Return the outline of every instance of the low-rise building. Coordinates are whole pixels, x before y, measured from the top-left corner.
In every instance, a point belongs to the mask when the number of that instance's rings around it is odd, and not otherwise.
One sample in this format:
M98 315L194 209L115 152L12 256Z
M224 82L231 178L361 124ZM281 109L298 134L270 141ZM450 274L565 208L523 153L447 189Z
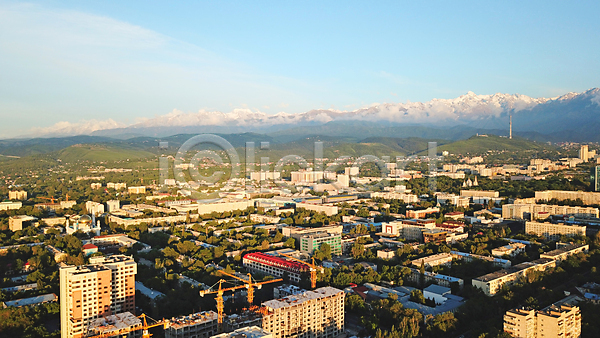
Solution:
M526 262L498 271L475 278L471 281L473 286L480 289L488 296L492 296L502 289L503 285L511 286L522 277L524 277L531 271L543 271L548 268L556 266L556 260L541 258L531 262Z
M503 257L501 256L507 255L513 257L523 252L525 252L526 245L521 243L510 243L510 244L497 248L493 248L491 252L493 256L498 257Z
M406 216L407 218L416 219L422 219L426 217L428 215L438 213L440 212L440 208L436 207L429 207L429 208L422 210L407 210L406 212Z
M452 287L453 283L454 284L458 285L461 289L464 285L464 280L460 278L445 275L428 271L425 271L422 276L420 270L413 268L409 268L411 272L407 277L410 282L419 283L421 278L423 278L425 283L432 282L438 285L448 287Z
M559 263L567 258L572 255L583 252L587 252L589 249L589 245L585 244L580 244L564 243L558 242L556 245L556 249L545 253L540 254L540 258L546 258L555 260L559 262Z
M19 231L23 229L23 224L31 222L37 220L37 218L32 216L22 215L18 215L16 216L10 216L9 219L9 229L12 231Z
M145 194L146 192L146 187L144 186L137 186L133 187L128 187L128 193L131 194Z
M308 265L298 262L289 260L259 252L244 254L242 261L244 267L251 272L257 272L265 275L269 275L280 278L287 274L292 282L298 283L301 281L302 275L309 273L310 269Z
M389 249L385 249L381 250L377 250L377 256L378 258L387 259L393 259L396 255L396 254L395 250Z
M496 266L507 268L511 266L512 264L510 260L508 260L486 256L478 255L456 251L451 251L452 256L456 259L460 259L469 262L475 260L482 260L487 261L492 263Z
M442 230L436 228L436 229L427 230L422 232L424 244L425 243L434 243L439 244L446 243L446 239L448 235L446 231Z
M51 294L46 294L33 297L19 299L8 301L3 302L3 308L12 307L35 306L41 304L52 302L56 302L58 299L57 295L53 293L49 293Z
M426 220L415 219L411 220L394 221L382 224L382 235L387 236L399 236L408 240L415 240L422 241L424 240L423 233L425 231L435 229L436 225L435 220Z
M440 253L417 259L411 261L411 265L419 267L423 264L426 267L430 267L430 268L441 265L446 266L450 266L453 259L452 255L449 253Z
M16 210L21 208L22 206L22 202L17 202L7 201L3 201L5 202L0 202L0 211L12 210Z
M301 202L303 203L298 203L296 204L296 208L301 208L312 211L323 213L328 216L332 216L338 214L339 210L338 206L332 205L324 205L314 204L306 202Z

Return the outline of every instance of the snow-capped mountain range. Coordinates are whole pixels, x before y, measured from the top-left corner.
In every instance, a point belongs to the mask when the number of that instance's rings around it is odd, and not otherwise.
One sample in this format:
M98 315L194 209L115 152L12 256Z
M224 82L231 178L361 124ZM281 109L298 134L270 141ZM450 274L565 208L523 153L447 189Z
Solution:
M184 128L187 133L196 129L204 133L207 126L214 132L237 132L282 129L298 126L317 125L340 121L366 121L391 125L418 124L433 126L441 126L464 125L481 128L498 129L507 129L508 115L513 114L514 131L533 131L542 133L573 129L578 126L600 123L600 88L594 88L581 93L570 93L554 98L534 98L519 94L508 94L478 95L471 92L453 99L435 99L425 102L388 103L376 104L360 109L349 111L322 109L293 114L284 112L272 114L246 109L236 109L229 112L203 111L188 113L177 110L127 126L112 120L106 121L90 121L79 123L60 122L51 127L36 130L37 134L68 135L80 134L115 135L119 133L127 133L144 135L175 134L179 128Z

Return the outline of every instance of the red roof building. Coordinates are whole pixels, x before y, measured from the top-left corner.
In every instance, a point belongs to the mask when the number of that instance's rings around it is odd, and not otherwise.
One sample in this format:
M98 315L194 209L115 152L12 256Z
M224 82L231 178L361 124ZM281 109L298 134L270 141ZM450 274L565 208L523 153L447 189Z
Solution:
M301 274L310 272L310 267L307 265L299 262L288 260L282 258L259 252L245 254L242 260L244 266L247 270L277 277L283 277L286 272L291 281L298 283L301 278Z

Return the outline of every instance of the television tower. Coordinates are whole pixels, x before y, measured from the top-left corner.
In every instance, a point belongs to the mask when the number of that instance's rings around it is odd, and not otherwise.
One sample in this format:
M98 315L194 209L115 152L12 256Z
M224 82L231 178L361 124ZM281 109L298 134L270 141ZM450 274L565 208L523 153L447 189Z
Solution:
M509 117L509 139L512 139L512 113Z

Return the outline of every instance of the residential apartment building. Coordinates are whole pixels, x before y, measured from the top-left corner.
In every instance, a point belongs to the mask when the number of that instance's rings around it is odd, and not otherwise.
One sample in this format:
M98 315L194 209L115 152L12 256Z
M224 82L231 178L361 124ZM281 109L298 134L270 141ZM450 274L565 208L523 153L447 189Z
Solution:
M487 256L478 255L474 254L461 252L457 251L451 251L452 256L456 259L460 259L469 262L475 260L484 260L492 263L496 266L501 266L499 267L507 268L511 266L512 264L510 260L506 260L504 259Z
M410 282L419 283L422 277L425 283L432 282L438 285L446 287L450 287L454 284L458 285L461 289L464 285L464 280L456 277L449 276L427 271L426 270L422 276L419 269L409 268L411 272L407 277Z
M315 250L319 250L322 244L328 244L331 249L331 253L334 255L341 255L342 253L341 235L337 234L332 234L325 232L319 232L317 233L303 235L300 239L300 251L307 253L312 255Z
M298 262L289 260L259 252L245 254L242 259L243 266L250 272L257 272L265 275L269 275L280 278L287 274L291 282L299 283L303 274L309 273L310 269L308 265Z
M316 228L305 228L293 226L286 226L284 225L280 227L281 234L286 237L290 237L294 238L299 241L301 237L305 235L310 234L321 232L326 232L332 234L342 234L343 230L343 225L334 225L324 226Z
M86 210L88 214L98 215L104 213L105 209L104 205L100 203L91 201L87 201L85 205Z
M422 210L407 210L406 212L406 216L407 218L416 219L422 219L431 214L438 213L440 212L440 208L436 207L429 207L429 208Z
M406 203L415 203L419 201L419 199L417 195L407 193L397 192L373 192L370 197L373 198L381 198L389 200L401 200Z
M22 190L20 191L9 191L9 195L8 196L10 200L27 200L28 196L28 195L27 191Z
M553 215L573 215L579 217L599 217L599 212L598 208L586 207L549 205L545 204L506 204L502 206L502 218L507 219L525 219L527 218L531 220L540 219L544 219Z
M7 201L3 201L5 202L0 202L0 211L13 210L17 210L21 208L22 206L22 202L17 202Z
M474 190L473 190L461 190L460 192L460 196L471 197L479 197L494 198L498 198L499 196L499 192L497 191Z
M328 216L332 216L338 214L339 210L338 206L332 205L322 205L310 203L303 202L301 203L296 203L296 208L300 208L321 213L321 212Z
M499 257L506 255L513 257L523 252L525 252L526 245L522 243L510 243L510 244L500 247L492 249L491 254L492 252L492 256Z
M565 224L561 223L555 224L551 223L531 222L526 222L525 229L526 234L532 234L545 237L552 240L560 238L561 234L569 237L573 237L577 235L586 236L586 226L582 226Z
M128 193L131 194L145 194L146 192L146 187L144 186L137 186L133 187L128 187Z
M408 240L415 240L424 241L423 232L435 229L436 225L434 219L428 220L409 220L395 221L382 224L382 235L400 236Z
M544 201L548 201L552 199L556 199L560 201L581 199L584 205L600 204L600 192L569 191L551 190L545 191L535 191L535 202Z
M449 253L439 253L441 254L436 254L421 258L416 259L411 262L411 265L418 267L422 264L426 267L433 267L441 265L446 266L450 266L453 259L453 256Z
M218 314L213 311L204 311L195 313L185 316L174 318L172 318L166 322L164 333L165 333L165 338L207 338L215 336L218 332Z
M581 313L579 307L566 305L556 306L553 305L541 311L521 309L513 309L506 312L504 316L504 331L514 337L521 338L554 337L569 338L577 338L581 336Z
M531 262L526 262L498 271L475 278L471 281L473 286L480 289L488 296L492 296L502 289L504 285L510 286L512 285L521 278L526 276L530 271L543 271L548 268L556 266L556 260L541 258Z
M587 252L589 249L589 245L579 244L564 243L558 242L556 245L558 249L544 253L540 254L540 258L546 258L555 260L558 262L560 262L572 255L583 252Z
M333 338L344 333L344 307L345 295L344 291L331 287L323 287L314 290L281 298L263 302L260 310L263 314L262 321L262 329L272 333L273 338L300 338L304 337L319 338Z
M91 320L110 315L127 312L135 313L135 276L137 272L137 265L132 257L121 255L90 257L90 265L78 266L68 266L64 265L60 267L60 284L61 338L83 337Z

